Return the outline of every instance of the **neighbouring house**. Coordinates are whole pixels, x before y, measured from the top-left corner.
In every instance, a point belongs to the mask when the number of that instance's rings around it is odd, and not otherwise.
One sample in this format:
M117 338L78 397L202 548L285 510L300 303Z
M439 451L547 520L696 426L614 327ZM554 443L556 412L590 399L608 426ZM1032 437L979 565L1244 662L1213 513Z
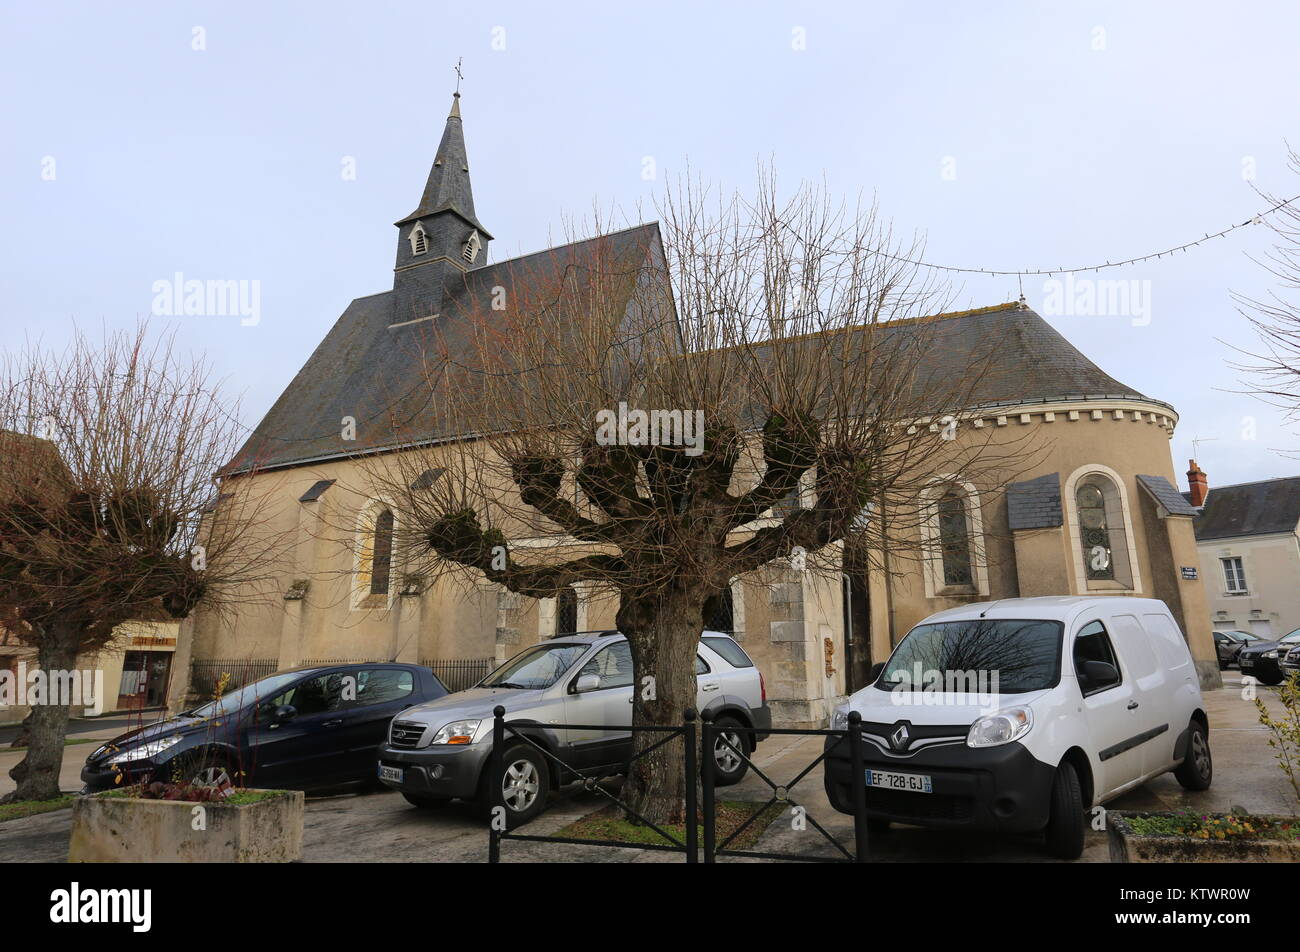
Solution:
M408 578L394 556L394 534L404 516L389 500L367 497L358 457L451 438L421 375L418 340L424 322L438 320L444 339L453 342L466 326L467 299L501 286L514 298L529 294L528 282L573 272L604 255L634 262L662 255L658 226L651 224L505 261L487 262L490 234L475 215L458 97L449 115L420 204L398 226L392 290L357 298L348 306L251 436L227 475L250 479L276 503L266 531L295 535L299 541L273 570L282 598L197 613L183 625L192 634L192 690L205 694L224 670L240 678L314 661L388 659L426 663L457 688L529 644L560 633L611 628L617 607L609 596L582 586L542 601L518 597L485 580L469 585ZM1106 593L1148 595L1166 600L1184 629L1206 686L1220 683L1191 522L1197 511L1177 492L1169 442L1179 417L1171 406L1109 376L1022 301L944 315L937 321L936 372L958 372L976 341L999 340L999 364L981 383L977 403L962 415L956 438L1029 443L1039 449L1033 467L1008 488L975 485L956 474L934 473L933 512L917 530L914 556L869 560L845 551L840 581L784 569L738 578L712 608L711 627L733 631L762 668L777 722L790 725L823 724L835 699L863 685L872 662L883 660L912 625L935 611L973 601L1011 597ZM347 548L329 542L329 527L343 526L356 536ZM536 534L509 540L512 546L556 544ZM344 417L366 424L350 435L339 427ZM396 416L405 421L400 435L382 425ZM397 413L390 402L394 393L406 396Z
M1215 630L1244 630L1267 638L1284 635L1300 627L1300 476L1288 477L1210 488L1206 474L1191 459L1188 474L1189 491L1182 495L1199 510L1193 523L1212 626Z

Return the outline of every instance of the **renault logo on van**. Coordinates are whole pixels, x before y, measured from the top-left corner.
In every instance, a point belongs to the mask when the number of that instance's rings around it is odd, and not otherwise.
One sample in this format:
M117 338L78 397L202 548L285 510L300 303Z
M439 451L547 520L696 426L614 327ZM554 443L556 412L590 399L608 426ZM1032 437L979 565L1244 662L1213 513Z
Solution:
M910 740L910 733L906 722L899 722L898 726L890 736L890 744L893 749L897 751L906 750Z

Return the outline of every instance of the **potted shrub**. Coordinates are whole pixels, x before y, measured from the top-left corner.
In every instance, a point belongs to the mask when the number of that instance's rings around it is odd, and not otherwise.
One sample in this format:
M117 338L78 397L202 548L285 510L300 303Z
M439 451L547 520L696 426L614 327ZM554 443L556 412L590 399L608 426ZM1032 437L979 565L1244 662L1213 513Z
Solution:
M301 859L304 800L302 791L241 789L227 782L209 784L152 782L80 797L74 802L69 862L223 862L289 862Z
M1300 862L1300 816L1252 815L1238 811L1226 814L1198 813L1124 813L1112 810L1106 816L1111 862ZM1255 698L1260 721L1271 733L1269 744L1300 805L1300 677L1293 676L1278 690L1281 712L1274 716L1260 697Z

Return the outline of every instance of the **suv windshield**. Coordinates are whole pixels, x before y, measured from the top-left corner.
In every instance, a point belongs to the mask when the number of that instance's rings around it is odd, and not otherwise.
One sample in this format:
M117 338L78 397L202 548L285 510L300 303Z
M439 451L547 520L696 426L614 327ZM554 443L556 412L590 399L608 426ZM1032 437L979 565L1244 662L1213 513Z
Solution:
M559 643L536 646L515 657L482 681L480 686L487 687L542 689L549 687L557 681L590 646L579 643Z
M1063 629L1061 622L1040 620L968 619L921 625L911 631L897 647L883 670L878 686L889 689L959 693L1014 694L1050 688L1058 682Z

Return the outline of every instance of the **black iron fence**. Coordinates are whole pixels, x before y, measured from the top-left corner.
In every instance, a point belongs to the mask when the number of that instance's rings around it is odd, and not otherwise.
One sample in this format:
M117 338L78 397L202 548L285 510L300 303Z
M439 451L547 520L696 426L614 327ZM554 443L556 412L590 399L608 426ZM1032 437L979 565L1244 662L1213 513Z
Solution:
M212 699L216 694L220 685L222 695L228 693L256 680L274 673L278 668L278 661L274 659L218 659L214 660L196 660L191 663L190 688L193 693L204 699Z
M797 784L813 776L830 752L847 743L852 777L864 777L860 714L851 712L847 729L756 729L727 724L726 734L714 726L711 711L699 718L697 750L697 712L687 709L680 726L637 726L629 729L632 734L658 734L662 737L634 755L628 765L680 737L683 741L685 784L684 835L681 839L641 816L632 806L594 781L600 778L584 777L585 789L599 793L633 820L653 830L663 842L647 843L527 834L506 828L504 811L489 817L489 863L500 863L502 840L663 851L684 853L687 863L712 862L720 856L787 861L836 862L866 862L869 854L865 783L851 783L854 839L852 852L813 817L791 794ZM715 749L718 743L733 751L771 791L771 797L718 843ZM836 849L834 855L745 850L730 845L777 804L804 809L804 820ZM732 744L727 733L761 733L771 736L816 736L837 738L787 783L778 783L761 770L748 753L756 744ZM583 776L583 771L568 764L538 738L539 724L507 722L503 706L494 708L493 743L489 768L491 778L502 777L502 755L507 737L521 739L566 774ZM609 731L609 725L546 724L544 731Z
M439 659L423 660L419 662L422 666L429 667L448 690L454 692L467 689L488 675L496 665L494 658L473 658L469 659Z

